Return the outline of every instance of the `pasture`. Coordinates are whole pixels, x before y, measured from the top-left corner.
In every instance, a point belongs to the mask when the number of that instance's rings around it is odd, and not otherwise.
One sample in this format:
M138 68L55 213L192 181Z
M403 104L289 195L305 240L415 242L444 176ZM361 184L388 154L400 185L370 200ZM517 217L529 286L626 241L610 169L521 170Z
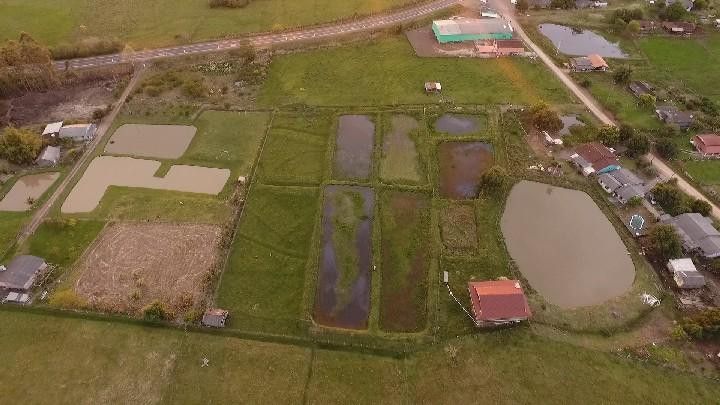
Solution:
M0 5L0 40L17 38L20 32L27 32L39 40L53 46L65 43L73 43L89 38L117 38L136 49L148 48L220 38L236 34L285 29L327 22L359 15L368 15L408 4L411 0L379 0L370 2L363 0L334 1L330 0L251 0L246 7L233 9L219 8L210 8L205 0L163 0L148 2L137 1L81 0L65 0L61 3L54 0L37 0L30 2L19 0L1 0Z

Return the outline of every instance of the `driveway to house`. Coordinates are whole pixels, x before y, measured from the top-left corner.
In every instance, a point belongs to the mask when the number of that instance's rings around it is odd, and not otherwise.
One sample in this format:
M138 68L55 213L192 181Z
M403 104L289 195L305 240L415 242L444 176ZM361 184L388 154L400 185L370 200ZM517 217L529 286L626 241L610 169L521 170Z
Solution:
M515 11L509 0L489 0L487 5L497 10L511 23L516 33L538 56L556 76L588 109L601 122L606 125L617 125L613 119L608 115L600 105L588 92L584 90L569 77L563 70L559 68L547 54L529 38L515 17ZM709 200L699 191L694 186L687 182L657 156L649 153L646 157L658 171L663 179L677 178L678 187L687 194L694 198L708 202L712 208L712 216L720 220L720 209L716 204Z
M207 42L133 52L57 61L53 64L57 70L90 68L115 65L120 63L149 61L157 59L216 52L221 52L239 48L249 44L258 48L279 45L325 40L344 35L371 31L391 27L406 22L416 20L457 4L459 0L435 0L391 13L383 14L351 22L323 25L292 31L278 33L252 34L243 38Z

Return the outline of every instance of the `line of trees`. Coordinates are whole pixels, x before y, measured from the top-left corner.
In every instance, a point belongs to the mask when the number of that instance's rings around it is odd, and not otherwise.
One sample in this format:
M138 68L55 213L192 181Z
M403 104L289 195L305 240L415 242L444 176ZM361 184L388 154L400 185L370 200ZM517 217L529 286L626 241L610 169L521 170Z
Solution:
M8 40L0 48L0 96L8 96L22 92L43 90L57 86L59 82L57 74L52 64L52 57L48 48L38 43L29 35L21 32L19 40Z

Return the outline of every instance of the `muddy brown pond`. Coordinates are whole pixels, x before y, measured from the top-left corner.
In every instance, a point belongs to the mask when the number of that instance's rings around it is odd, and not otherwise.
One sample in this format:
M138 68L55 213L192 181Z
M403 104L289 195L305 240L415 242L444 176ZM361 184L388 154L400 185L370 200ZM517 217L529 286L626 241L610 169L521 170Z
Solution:
M633 263L622 241L609 221L591 198L585 192L556 187L536 182L522 181L514 186L509 196L501 222L501 227L509 253L530 285L549 302L563 308L572 308L599 304L621 295L630 289L635 275Z
M488 144L480 142L444 142L439 145L440 192L443 197L457 199L465 199L475 197L477 193L481 174L493 164L492 147Z
M334 167L335 178L340 179L353 179L364 180L369 178L372 166L372 156L374 141L375 126L370 117L362 115L344 115L339 118L336 140L335 162Z
M46 173L23 176L16 182L10 190L0 202L0 211L16 211L16 212L29 210L31 206L28 202L29 199L36 200L40 198L47 190L59 177L60 173L55 172L51 173Z
M366 187L344 186L327 186L325 190L322 224L322 242L317 293L314 314L315 320L320 324L329 326L353 329L367 329L370 304L370 273L372 262L372 228L374 204L374 194L372 189Z
M435 128L437 132L453 135L468 135L477 132L480 128L480 123L478 118L470 115L444 114L435 122Z
M127 155L142 157L150 157L164 159L176 159L181 157L189 146L197 131L196 127L180 125L160 125L126 124L117 129L106 146L105 152L110 154Z

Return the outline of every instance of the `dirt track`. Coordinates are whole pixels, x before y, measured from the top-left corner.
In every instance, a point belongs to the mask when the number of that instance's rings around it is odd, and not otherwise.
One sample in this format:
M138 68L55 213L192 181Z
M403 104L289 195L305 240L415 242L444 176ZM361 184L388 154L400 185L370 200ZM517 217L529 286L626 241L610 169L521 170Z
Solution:
M102 232L80 261L77 269L79 276L75 284L75 292L91 306L109 312L133 313L156 300L165 303L175 314L182 314L199 303L205 287L205 280L216 264L218 252L217 247L221 231L218 226L195 224L158 224L125 223L110 225Z

